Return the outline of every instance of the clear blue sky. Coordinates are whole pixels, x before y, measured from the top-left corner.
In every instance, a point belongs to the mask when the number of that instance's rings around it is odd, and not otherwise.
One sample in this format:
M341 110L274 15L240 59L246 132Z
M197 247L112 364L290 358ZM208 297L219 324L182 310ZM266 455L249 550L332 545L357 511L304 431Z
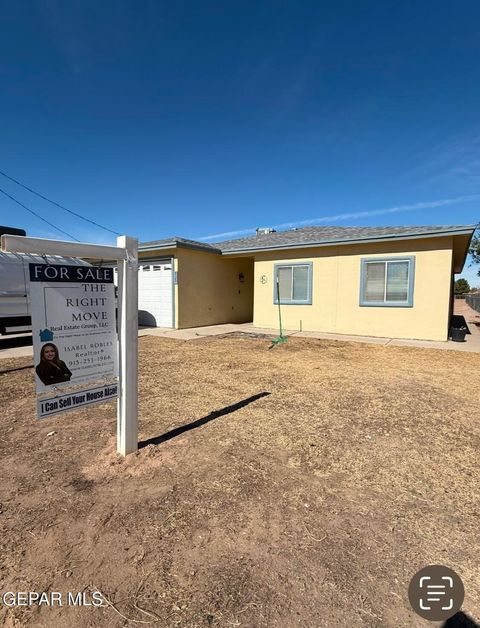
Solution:
M196 238L288 223L359 225L476 223L480 218L480 4L476 1L325 2L313 1L140 1L41 0L22 3L9 0L3 3L0 30L1 169L61 203L120 232L148 240L175 235ZM0 186L80 240L110 242L111 236L37 199L0 177ZM0 223L25 228L31 236L64 237L0 195Z

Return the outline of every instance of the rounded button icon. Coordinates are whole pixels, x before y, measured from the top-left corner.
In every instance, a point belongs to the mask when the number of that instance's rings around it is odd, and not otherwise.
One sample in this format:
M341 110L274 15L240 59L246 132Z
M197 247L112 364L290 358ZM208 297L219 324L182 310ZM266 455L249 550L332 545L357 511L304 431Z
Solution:
M464 585L458 574L448 567L440 565L430 565L417 572L411 580L408 591L409 601L414 611L423 618L432 621L440 621L447 620L460 610L464 599Z

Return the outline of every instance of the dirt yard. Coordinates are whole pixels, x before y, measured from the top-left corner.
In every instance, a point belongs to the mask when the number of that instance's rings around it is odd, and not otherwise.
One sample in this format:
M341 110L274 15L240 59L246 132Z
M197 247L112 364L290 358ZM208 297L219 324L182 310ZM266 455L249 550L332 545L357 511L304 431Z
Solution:
M0 375L1 403L0 590L69 592L103 593L104 607L0 607L0 619L6 627L33 626L76 628L148 625L169 628L318 628L432 626L411 612L406 593L411 576L424 565L438 563L452 567L462 577L466 591L464 610L472 619L480 620L480 521L479 438L480 373L476 354L297 339L269 351L269 340L237 336L184 342L147 336L140 339L140 451L124 461L115 454L116 409L113 402L39 421L34 418L33 372L27 358L1 360L0 369L17 369Z

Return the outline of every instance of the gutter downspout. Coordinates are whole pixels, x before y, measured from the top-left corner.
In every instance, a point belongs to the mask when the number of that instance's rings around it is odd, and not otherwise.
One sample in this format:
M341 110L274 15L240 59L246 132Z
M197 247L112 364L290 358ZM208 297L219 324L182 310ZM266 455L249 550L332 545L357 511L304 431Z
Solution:
M454 244L454 240L452 236L451 261L451 274L450 285L449 314L447 322L446 341L448 341L449 335L449 331L451 326L454 309L455 294L454 293L454 252L453 248Z

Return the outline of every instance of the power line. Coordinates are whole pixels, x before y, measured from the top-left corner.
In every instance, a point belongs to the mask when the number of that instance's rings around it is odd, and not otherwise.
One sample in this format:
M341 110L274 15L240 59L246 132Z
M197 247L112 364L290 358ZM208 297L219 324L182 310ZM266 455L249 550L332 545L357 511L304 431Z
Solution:
M69 213L77 217L98 227L116 235L123 235L117 232L81 215L75 211L71 210L36 191L14 178L1 171L0 170L0 175L1 175L37 196L48 202Z
M0 187L0 192L22 207L35 216L47 224L70 238L75 241L79 242L79 240L70 234L63 230L58 227L44 218L33 210L28 207L9 194L4 190Z

